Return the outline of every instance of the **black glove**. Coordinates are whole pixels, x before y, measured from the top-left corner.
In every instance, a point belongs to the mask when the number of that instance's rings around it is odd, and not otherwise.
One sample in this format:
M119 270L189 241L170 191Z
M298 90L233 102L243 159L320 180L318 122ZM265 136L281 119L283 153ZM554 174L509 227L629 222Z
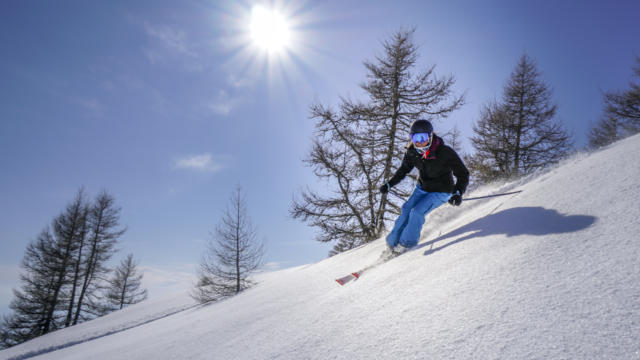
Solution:
M452 205L454 206L458 206L462 203L462 199L461 195L457 190L451 197L448 202Z
M386 183L379 188L380 193L385 194L388 192L390 187L388 183Z

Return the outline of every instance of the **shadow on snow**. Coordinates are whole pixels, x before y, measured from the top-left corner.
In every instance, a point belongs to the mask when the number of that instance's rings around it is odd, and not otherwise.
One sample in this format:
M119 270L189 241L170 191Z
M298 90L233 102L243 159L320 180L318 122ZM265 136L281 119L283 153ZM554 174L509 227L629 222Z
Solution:
M552 209L546 209L542 207L519 207L505 210L481 218L428 242L419 245L418 249L431 246L424 254L425 256L466 240L486 236L503 234L509 237L521 235L529 235L540 236L580 231L589 227L596 221L596 217L587 215L563 215ZM432 246L437 242L462 235L468 233L467 235L435 248Z

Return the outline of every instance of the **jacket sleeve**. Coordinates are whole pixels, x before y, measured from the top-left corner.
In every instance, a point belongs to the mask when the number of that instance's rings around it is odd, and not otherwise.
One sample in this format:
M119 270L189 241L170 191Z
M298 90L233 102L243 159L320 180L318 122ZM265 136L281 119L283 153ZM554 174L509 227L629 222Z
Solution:
M454 187L454 194L457 190L462 195L466 190L467 186L469 182L469 172L468 170L454 149L450 149L451 155L450 166L453 173L456 178L456 183Z
M410 158L408 150L404 156L401 166L397 170L395 174L388 182L389 186L392 187L399 183L413 168L414 166Z

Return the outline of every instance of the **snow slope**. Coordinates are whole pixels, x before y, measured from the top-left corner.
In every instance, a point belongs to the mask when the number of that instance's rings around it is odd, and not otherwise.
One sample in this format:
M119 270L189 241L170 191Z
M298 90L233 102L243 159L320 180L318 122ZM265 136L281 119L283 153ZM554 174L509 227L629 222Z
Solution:
M529 179L480 189L468 197L523 190L516 194L466 202L459 208L444 206L428 216L419 248L365 272L362 278L341 287L333 279L375 262L384 246L383 239L317 263L261 275L259 285L231 299L199 307L182 293L171 299L145 302L91 322L56 332L0 352L0 359L507 359L640 359L640 248L638 241L640 226L640 162L634 157L640 154L640 136L632 137L590 155L578 155Z

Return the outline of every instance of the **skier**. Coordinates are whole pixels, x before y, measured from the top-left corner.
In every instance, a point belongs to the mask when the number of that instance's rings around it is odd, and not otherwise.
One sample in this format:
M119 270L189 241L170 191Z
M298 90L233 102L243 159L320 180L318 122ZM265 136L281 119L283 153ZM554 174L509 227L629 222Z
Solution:
M391 187L397 184L415 167L419 170L419 180L412 194L402 206L401 213L396 220L393 228L386 238L388 249L387 253L398 255L417 245L422 227L425 221L425 215L448 201L451 205L458 206L462 203L462 195L465 191L469 181L469 172L455 150L444 144L442 139L434 134L432 124L426 120L417 120L412 124L410 132L411 140L408 146L401 165L392 178L379 188L381 193L387 193ZM454 185L452 174L457 178Z

